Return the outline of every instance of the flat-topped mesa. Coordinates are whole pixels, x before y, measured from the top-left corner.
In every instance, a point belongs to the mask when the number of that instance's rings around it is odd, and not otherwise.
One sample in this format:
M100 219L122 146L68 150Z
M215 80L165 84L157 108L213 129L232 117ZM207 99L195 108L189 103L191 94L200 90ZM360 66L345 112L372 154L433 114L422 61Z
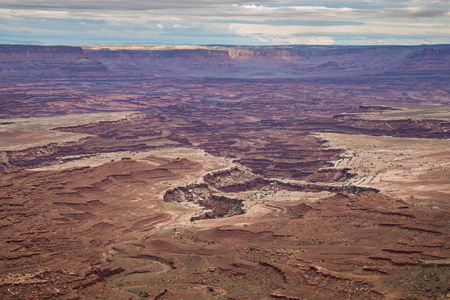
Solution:
M418 51L410 54L400 61L396 68L393 69L392 72L397 73L408 73L421 74L434 73L443 73L450 74L450 47L444 48L440 48L428 47L420 51Z
M81 47L73 46L50 46L28 45L0 45L0 58L4 59L7 54L9 57L13 57L19 60L19 59L26 60L52 56L59 57L72 57L73 55L77 55L80 57L86 57L86 55Z
M85 51L114 70L161 74L168 71L185 74L192 76L238 76L242 75L269 76L289 75L294 76L353 75L396 73L409 73L419 68L424 71L429 70L428 66L430 62L428 58L438 58L441 63L439 67L439 72L446 73L450 70L450 61L447 54L450 50L450 46L446 45L424 46L304 46L300 45L266 46L213 46L134 46L86 47ZM417 64L416 60L422 61L426 59L425 63L421 62Z
M434 73L450 73L450 45L416 46L316 46L294 45L272 46L134 46L92 46L83 48L66 46L0 45L0 75L16 75L27 76L41 74L48 76L71 75L80 75L92 72L103 72L107 70L126 73L133 76L144 75L201 77L205 76L222 77L262 76L266 77L289 76L327 76L385 74L399 74Z
M34 75L55 77L62 75L69 75L84 74L88 72L107 72L106 68L101 62L97 61L83 51L82 47L66 46L45 46L23 45L0 45L0 76L18 76L32 76Z

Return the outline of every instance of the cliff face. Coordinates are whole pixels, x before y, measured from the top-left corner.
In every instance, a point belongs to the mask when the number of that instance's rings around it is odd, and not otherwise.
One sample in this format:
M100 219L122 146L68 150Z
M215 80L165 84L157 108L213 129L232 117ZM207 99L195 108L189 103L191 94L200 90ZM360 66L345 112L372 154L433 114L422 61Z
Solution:
M232 72L237 71L234 60L229 55L227 51L213 50L194 49L192 50L160 50L156 51L142 50L119 50L115 51L107 50L86 51L94 58L101 61L111 69L121 71L137 71L141 73L157 73L165 71L188 71L192 72L197 71Z
M419 70L423 72L436 72L436 68L432 68L430 64L439 63L438 72L450 73L450 62L449 58L450 46L445 45L435 46L311 46L276 46L258 47L242 46L214 47L198 49L181 49L147 50L129 50L125 49L113 50L106 49L90 50L85 51L113 70L128 71L137 71L142 73L163 74L168 71L172 74L180 73L196 76L278 76L357 75L395 73L413 73Z
M38 46L16 45L0 45L0 75L7 76L15 75L24 76L34 76L32 75L43 76L74 75L79 73L94 72L105 72L106 68L101 62L97 61L85 53L81 47L61 46Z
M420 46L260 46L212 46L192 47L184 49L168 46L162 49L138 49L125 46L121 49L71 47L67 46L46 46L0 45L0 76L20 75L25 76L35 75L53 76L85 74L91 72L104 72L109 71L138 75L212 77L246 77L250 76L263 77L296 76L306 77L311 76L327 76L393 74L423 74L450 73L450 45Z
M394 72L403 73L407 72L420 74L425 73L450 73L450 47L442 48L435 48L429 47L420 51L412 53L407 56L402 60L401 60L397 66L399 68L393 70Z

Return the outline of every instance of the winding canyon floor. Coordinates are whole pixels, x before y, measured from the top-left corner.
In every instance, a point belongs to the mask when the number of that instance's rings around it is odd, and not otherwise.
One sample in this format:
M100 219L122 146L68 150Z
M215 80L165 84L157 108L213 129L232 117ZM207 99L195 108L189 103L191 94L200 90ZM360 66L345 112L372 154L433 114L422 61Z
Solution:
M0 262L0 293L3 299L443 299L450 297L450 139L450 122L448 78L425 80L410 78L410 83L395 76L389 84L379 78L360 79L299 80L278 80L188 79L174 82L169 79L95 79L96 85L79 79L29 79L28 83L10 85L7 80L0 83L3 94L0 125Z

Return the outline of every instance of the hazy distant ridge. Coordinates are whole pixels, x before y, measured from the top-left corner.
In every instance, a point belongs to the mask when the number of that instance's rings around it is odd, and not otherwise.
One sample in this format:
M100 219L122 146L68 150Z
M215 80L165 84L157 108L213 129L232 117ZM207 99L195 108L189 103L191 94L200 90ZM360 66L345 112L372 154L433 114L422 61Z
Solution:
M86 73L123 72L144 75L192 76L197 77L211 76L228 77L254 76L262 77L297 76L312 76L372 75L381 74L450 74L450 45L394 46L305 46L301 45L259 46L228 46L224 45L174 46L163 45L159 46L89 46L83 47L57 46L7 45L0 45L0 75L25 75L42 74L49 76L71 75L76 76Z

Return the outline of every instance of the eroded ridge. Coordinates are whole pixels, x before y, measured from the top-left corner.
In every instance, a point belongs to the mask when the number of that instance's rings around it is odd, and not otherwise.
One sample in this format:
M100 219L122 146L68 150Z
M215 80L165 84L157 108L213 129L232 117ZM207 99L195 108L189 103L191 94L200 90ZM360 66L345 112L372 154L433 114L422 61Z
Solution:
M266 179L259 175L253 174L249 169L242 166L236 166L230 169L226 169L206 174L198 184L198 182L172 188L165 192L163 198L164 202L191 203L204 207L207 211L198 216L192 217L191 221L203 219L211 219L223 217L228 217L245 213L243 206L245 200L234 197L248 193L250 191L262 192L266 194L281 191L318 193L325 191L334 193L338 192L345 193L357 193L370 190L378 193L378 190L368 187L360 187L352 185L348 185L305 182L301 182L290 180ZM268 207L277 207L267 203ZM325 173L319 169L318 174Z
M448 45L410 47L225 46L151 47L138 49L16 46L0 47L0 169L0 294L2 299L187 299L447 299L448 295L450 245L449 228L450 163L449 56Z

